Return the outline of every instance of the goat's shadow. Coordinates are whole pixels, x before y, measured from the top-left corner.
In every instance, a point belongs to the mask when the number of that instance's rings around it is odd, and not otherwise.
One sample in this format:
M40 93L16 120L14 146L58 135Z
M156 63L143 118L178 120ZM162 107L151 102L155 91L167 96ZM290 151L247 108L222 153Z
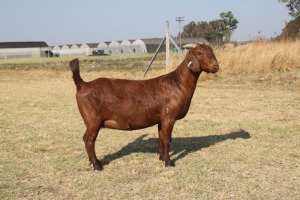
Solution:
M221 135L215 135L196 137L186 137L172 138L172 142L170 150L170 155L172 160L175 161L179 160L191 153L211 146L216 144L230 139L233 140L240 138L243 139L247 139L252 138L248 131L243 130L232 132L227 134ZM133 153L150 153L157 154L158 138L154 138L144 139L148 134L144 134L136 139L136 140L123 147L122 149L112 154L107 155L100 161L103 165L107 165L110 162Z

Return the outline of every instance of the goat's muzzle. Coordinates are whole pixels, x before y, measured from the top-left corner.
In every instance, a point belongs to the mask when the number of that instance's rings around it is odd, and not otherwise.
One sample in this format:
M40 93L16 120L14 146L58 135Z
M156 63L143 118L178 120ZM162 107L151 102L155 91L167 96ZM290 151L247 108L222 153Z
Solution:
M212 65L214 66L209 69L209 73L215 73L219 71L219 65L218 64L214 64L216 65Z

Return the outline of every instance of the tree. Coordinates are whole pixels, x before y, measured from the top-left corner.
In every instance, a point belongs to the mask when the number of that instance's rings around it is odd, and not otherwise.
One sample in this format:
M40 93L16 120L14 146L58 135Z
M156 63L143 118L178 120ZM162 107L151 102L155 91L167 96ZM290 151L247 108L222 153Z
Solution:
M196 28L197 30L196 23L193 21L191 22L185 26L184 26L182 34L181 32L181 37L186 38L190 38L197 37Z
M285 27L282 32L276 39L280 40L281 39L295 39L300 38L300 15L295 19L290 21Z
M226 42L230 41L231 36L233 32L237 27L238 21L235 17L234 19L233 13L230 11L226 12L223 12L220 14L221 20L220 19L221 23L220 27L221 29L223 37L224 35L224 39Z
M221 20L214 20L209 22L209 27L208 31L206 35L206 38L208 38L208 40L213 42L219 45L223 43L223 37L222 28L222 24Z
M289 13L292 17L296 19L300 14L300 0L278 0L278 2L285 3L287 8L288 8L289 12Z
M237 27L238 21L233 15L231 11L227 11L229 12L222 12L220 15L221 19L218 19L207 22L205 21L197 22L197 23L193 21L188 24L183 28L182 37L185 38L203 37L204 38L210 42L218 44L218 45L223 43L229 41L233 32Z

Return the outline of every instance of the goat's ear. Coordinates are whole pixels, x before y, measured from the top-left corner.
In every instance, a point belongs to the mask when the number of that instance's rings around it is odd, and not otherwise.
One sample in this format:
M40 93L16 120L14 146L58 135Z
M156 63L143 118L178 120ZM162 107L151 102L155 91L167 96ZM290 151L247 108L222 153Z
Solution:
M197 57L193 51L192 51L190 52L189 52L187 56L188 58L188 66L186 66L194 72L200 72L201 70L199 61Z

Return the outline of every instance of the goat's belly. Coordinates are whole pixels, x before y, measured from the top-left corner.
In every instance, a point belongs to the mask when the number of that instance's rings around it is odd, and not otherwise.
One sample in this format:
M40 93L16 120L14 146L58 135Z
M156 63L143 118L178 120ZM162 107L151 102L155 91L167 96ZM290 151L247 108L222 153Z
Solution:
M116 129L123 130L134 130L146 128L154 125L158 123L155 119L155 121L149 120L151 121L147 120L143 121L144 120L119 120L109 119L104 122L104 128Z

